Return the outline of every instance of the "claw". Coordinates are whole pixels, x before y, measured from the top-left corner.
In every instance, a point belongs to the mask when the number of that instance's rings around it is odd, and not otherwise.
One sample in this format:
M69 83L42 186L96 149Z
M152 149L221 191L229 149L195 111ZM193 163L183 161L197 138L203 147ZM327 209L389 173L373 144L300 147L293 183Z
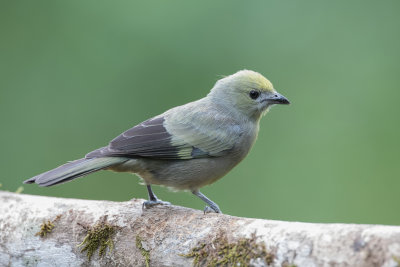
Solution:
M218 205L209 199L203 194L199 191L197 190L193 190L192 193L197 196L204 201L207 205L204 210L204 214L209 212L222 213Z
M218 206L214 207L215 208L208 206L206 206L203 211L204 211L204 214L209 213L213 213L213 212L222 214L222 213Z
M203 209L204 214L213 212L215 211L208 206L205 206L204 211Z
M142 209L147 209L157 205L171 205L171 203L170 202L162 201L158 199L156 200L150 200L144 201L142 205Z

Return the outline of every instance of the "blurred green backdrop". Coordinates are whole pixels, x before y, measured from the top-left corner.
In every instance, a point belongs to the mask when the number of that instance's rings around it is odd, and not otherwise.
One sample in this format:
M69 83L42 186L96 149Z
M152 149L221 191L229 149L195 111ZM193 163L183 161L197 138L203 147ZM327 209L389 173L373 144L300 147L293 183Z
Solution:
M5 189L14 190L27 178L82 156L87 152L104 145L121 132L146 119L170 108L205 96L218 78L245 68L261 72L273 82L276 89L291 100L292 105L276 107L263 119L258 141L248 157L227 176L201 191L220 205L223 212L232 215L296 221L400 224L400 140L399 72L400 50L400 1L213 1L199 2L179 1L89 1L2 1L0 5L0 68L1 170L0 181ZM100 172L73 182L50 188L40 188L35 185L25 185L25 193L65 197L122 201L134 198L147 198L146 190L134 175ZM173 193L164 188L154 187L157 196L174 204L203 209L203 202L188 193Z

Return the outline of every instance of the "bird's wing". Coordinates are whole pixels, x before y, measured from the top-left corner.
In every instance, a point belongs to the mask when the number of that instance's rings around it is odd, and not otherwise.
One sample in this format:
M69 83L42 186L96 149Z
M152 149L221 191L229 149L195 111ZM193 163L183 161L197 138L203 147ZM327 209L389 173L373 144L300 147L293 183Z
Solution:
M187 159L222 156L229 152L234 146L238 138L241 134L241 128L233 122L231 118L199 108L194 109L189 106L183 106L173 109L161 115L148 120L126 131L111 141L109 146L91 152L85 157L89 158L103 156L144 157L158 159Z

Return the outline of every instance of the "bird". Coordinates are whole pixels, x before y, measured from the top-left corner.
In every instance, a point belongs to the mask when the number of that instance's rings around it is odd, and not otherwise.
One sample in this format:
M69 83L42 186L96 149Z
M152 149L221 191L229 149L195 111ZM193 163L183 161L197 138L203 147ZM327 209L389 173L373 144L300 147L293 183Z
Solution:
M218 80L206 96L196 101L172 108L129 129L110 141L108 145L87 153L83 158L72 161L24 181L25 184L35 183L45 187L56 185L102 170L134 173L142 179L147 188L149 199L143 203L143 208L149 208L156 205L169 205L170 203L157 198L152 189L151 185L160 185L179 190L190 191L206 203L205 212L211 212L222 213L218 205L200 192L200 188L213 183L224 176L246 157L257 139L261 119L275 104L290 104L289 100L275 90L271 82L260 73L249 70L242 70Z

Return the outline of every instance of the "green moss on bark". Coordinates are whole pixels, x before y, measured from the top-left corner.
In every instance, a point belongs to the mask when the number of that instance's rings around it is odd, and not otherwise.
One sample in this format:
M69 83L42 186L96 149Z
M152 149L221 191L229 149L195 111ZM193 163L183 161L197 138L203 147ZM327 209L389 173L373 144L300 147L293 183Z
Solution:
M136 236L136 246L141 252L141 253L145 260L145 263L146 267L150 267L150 251L145 249L144 248L142 244L142 240L141 240L140 236Z
M113 238L116 232L116 226L112 226L104 221L99 223L92 227L87 227L87 234L81 244L78 245L78 247L82 247L81 252L86 252L87 257L89 261L90 261L95 252L99 249L99 256L101 257L105 255L108 247L110 254L114 247Z
M259 259L265 262L265 264L270 265L273 263L275 257L273 253L266 250L265 243L257 241L257 236L253 233L250 238L241 238L233 242L229 242L225 234L221 234L215 238L211 243L201 243L195 247L187 254L180 255L189 258L193 258L193 266L205 266L209 267L220 266L250 266L251 262Z

